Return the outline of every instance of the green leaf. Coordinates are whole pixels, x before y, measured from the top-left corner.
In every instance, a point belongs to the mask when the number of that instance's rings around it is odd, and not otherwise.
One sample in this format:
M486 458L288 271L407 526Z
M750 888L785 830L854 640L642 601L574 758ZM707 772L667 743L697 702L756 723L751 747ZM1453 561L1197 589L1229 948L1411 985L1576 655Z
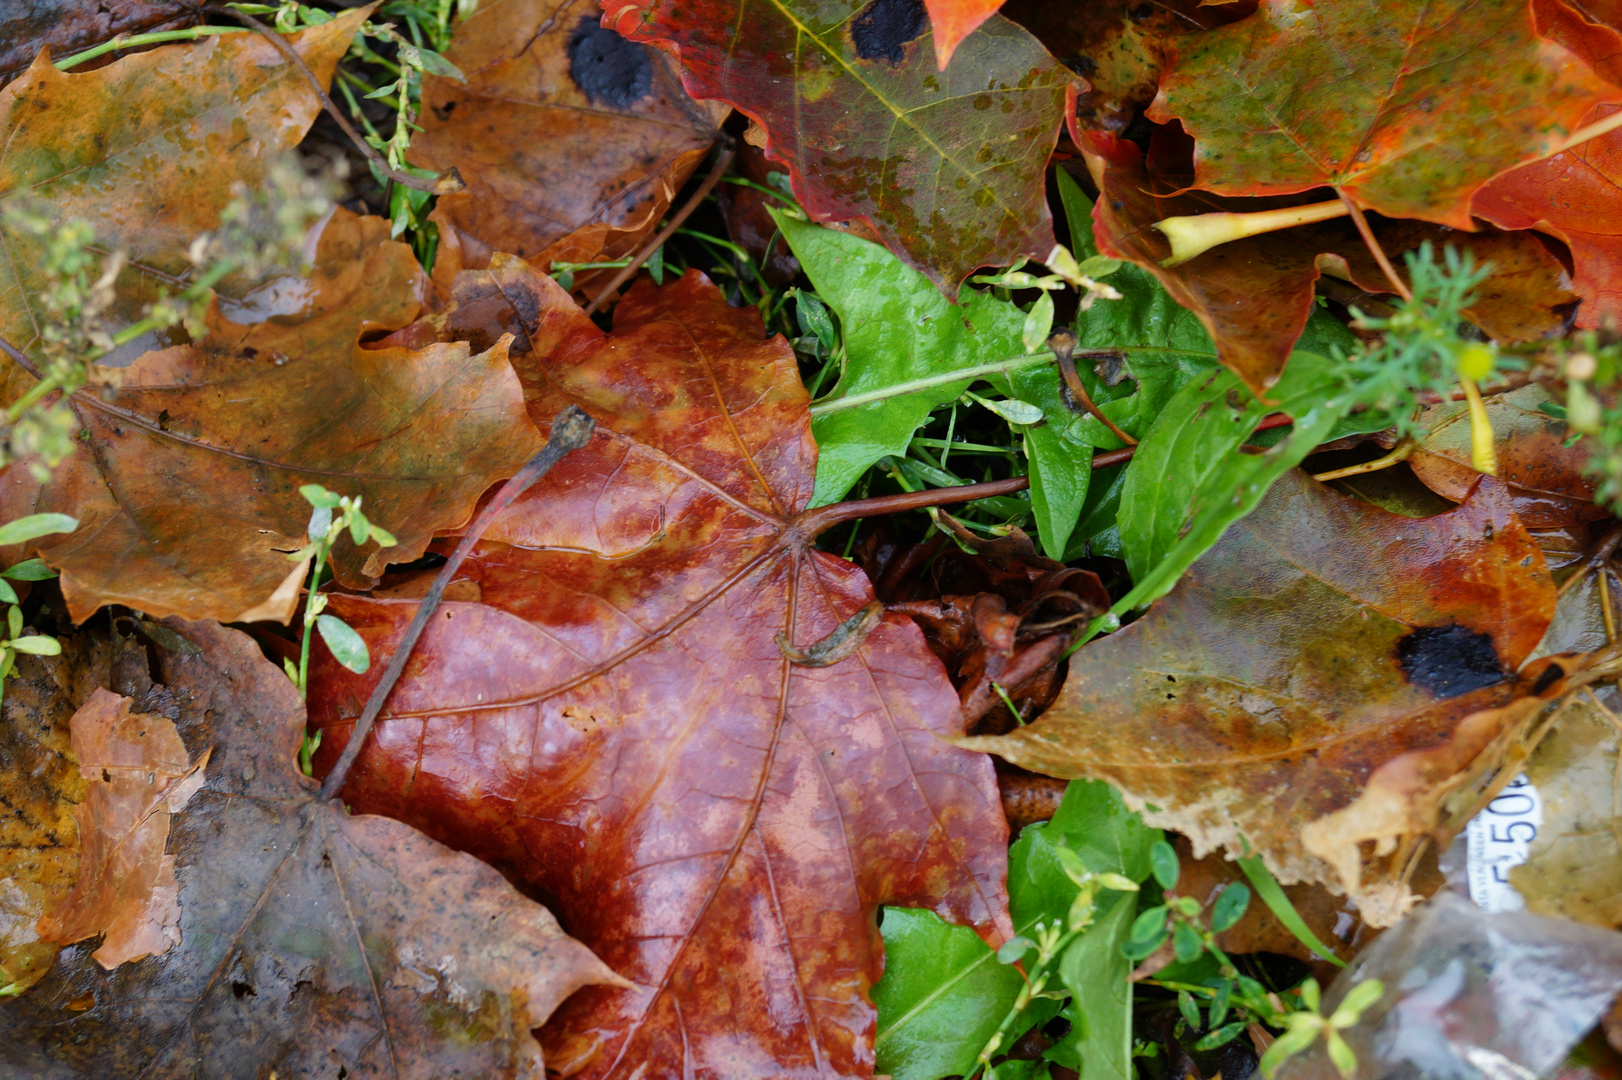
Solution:
M1240 1034L1248 1025L1248 1021L1240 1020L1210 1031L1196 1042L1193 1048L1196 1052L1212 1050L1227 1044Z
M1168 908L1162 904L1146 909L1137 916L1133 923L1129 940L1136 944L1152 939L1158 934L1163 933Z
M1169 935L1165 928L1161 927L1153 932L1149 938L1141 941L1128 940L1121 948L1122 955L1128 959L1135 961L1141 960L1153 953L1160 947Z
M11 604L17 604L21 602L14 589L6 581L0 581L0 602Z
M321 543L326 537L331 528L334 514L331 508L318 504L313 510L307 528L307 536L314 543Z
M1083 1080L1132 1080L1136 1074L1131 1065L1132 984L1127 981L1134 964L1120 952L1132 923L1134 905L1129 896L1118 896L1108 912L1067 948L1059 963L1060 981L1073 997L1069 1008L1072 1027L1063 1039L1045 1053L1048 1059L1077 1071Z
M1052 330L1054 306L1051 294L1044 290L1038 297L1027 314L1022 329L1022 343L1026 352L1035 353L1043 346Z
M1232 883L1223 891L1212 908L1211 924L1213 931L1220 933L1234 926L1243 916L1248 907L1251 893L1248 887L1241 883Z
M299 492L312 506L330 508L337 508L340 504L341 497L335 493L318 484L300 485Z
M356 546L365 544L370 534L370 525L364 515L357 511L352 515L349 525L349 530L352 541Z
M1197 931L1187 923L1178 923L1173 933L1174 954L1177 960L1186 963L1195 959L1203 949L1203 943Z
M1191 1030L1198 1030L1202 1024L1199 1011L1192 995L1187 990L1178 990L1177 1001L1179 1012Z
M1016 935L998 948L996 955L999 962L1006 965L1012 964L1020 960L1030 951L1036 947L1035 943L1022 935Z
M795 293L795 306L796 316L802 333L814 335L824 350L832 352L837 340L836 330L829 311L819 297L811 293L800 291Z
M1162 839L1154 843L1150 849L1151 866L1154 877L1163 889L1169 890L1175 887L1180 874L1180 865L1175 849Z
M341 619L334 615L322 614L316 618L316 628L336 660L348 670L357 673L363 673L369 668L370 662L369 652L364 641L357 632Z
M1253 855L1236 860L1260 897L1280 923L1316 954L1338 966L1345 967L1345 962L1337 957L1334 950L1321 941L1305 923L1272 873L1259 856Z
M16 564L0 573L0 575L10 579L30 581L51 579L58 576L56 571L52 569L39 558L31 558Z
M930 911L886 908L881 926L886 956L884 974L871 991L879 1015L875 1046L878 1072L891 1074L895 1080L932 1080L966 1072L1017 996L1024 982L1018 970L998 963L992 950L969 928L950 926Z
M45 535L57 533L69 533L77 529L80 521L67 515L58 513L40 513L13 520L0 527L0 545L9 545L25 542Z
M8 644L18 652L36 655L58 655L62 652L60 643L54 637L32 635L23 637L15 638Z

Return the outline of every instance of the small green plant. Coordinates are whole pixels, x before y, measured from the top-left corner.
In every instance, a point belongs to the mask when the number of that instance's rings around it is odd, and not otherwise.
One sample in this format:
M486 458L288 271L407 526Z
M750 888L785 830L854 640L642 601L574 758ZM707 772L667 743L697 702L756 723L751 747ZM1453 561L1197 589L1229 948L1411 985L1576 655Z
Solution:
M1304 1007L1285 1016L1283 1024L1285 1030L1264 1053L1259 1062L1260 1072L1269 1080L1285 1060L1305 1050L1322 1036L1330 1060L1342 1077L1350 1080L1357 1067L1356 1055L1340 1033L1357 1023L1368 1008L1384 994L1384 985L1379 979L1369 979L1351 988L1337 1009L1328 1018L1320 1014L1320 990L1317 981L1308 977L1297 991Z
M41 560L31 557L0 572L0 602L8 604L4 637L0 639L0 699L4 693L4 680L15 673L18 654L45 655L58 655L61 651L60 643L52 636L24 633L24 619L17 593L7 579L25 581L44 580L57 576ZM21 543L49 534L73 532L80 522L73 518L59 513L41 513L14 520L0 527L0 547Z
M1052 293L1068 286L1080 291L1079 312L1087 312L1098 299L1121 300L1123 295L1111 286L1097 279L1109 276L1121 267L1121 261L1094 254L1079 263L1065 245L1057 245L1045 260L1052 273L1037 275L1024 270L1027 260L1022 259L1007 270L996 274L975 276L971 282L992 287L1000 298L1007 299L1014 290L1037 289L1041 291L1027 313L1022 333L1023 344L1028 352L1035 353L1046 342L1052 330L1054 311Z
M1013 1026L1033 1000L1044 997L1062 999L1070 996L1064 991L1051 991L1046 988L1055 977L1058 961L1075 940L1093 926L1098 910L1098 896L1103 889L1136 894L1139 885L1122 874L1110 872L1096 873L1088 870L1078 855L1069 848L1061 845L1054 848L1065 874L1079 889L1064 920L1039 921L1031 928L1035 937L1017 936L1004 943L997 951L997 960L1005 966L1024 961L1026 981L997 1029L984 1046L964 1080L997 1080L997 1068L991 1060L1002 1050Z
M308 544L287 557L294 562L310 561L310 585L305 606L299 661L295 664L290 658L283 661L285 669L302 697L306 695L310 646L313 632L318 632L336 660L351 672L364 673L370 666L369 650L360 635L339 617L324 612L329 598L320 588L332 549L346 530L357 547L373 539L382 547L394 547L398 541L384 529L371 523L361 510L361 499L338 495L318 484L301 485L300 492L313 508L307 530ZM307 776L312 772L311 759L322 739L319 731L312 736L307 735L300 752L300 766Z

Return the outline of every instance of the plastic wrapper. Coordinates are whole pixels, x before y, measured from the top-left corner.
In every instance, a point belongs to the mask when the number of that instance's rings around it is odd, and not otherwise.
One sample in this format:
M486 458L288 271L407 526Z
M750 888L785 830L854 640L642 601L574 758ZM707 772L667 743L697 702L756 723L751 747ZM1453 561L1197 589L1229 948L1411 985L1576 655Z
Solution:
M1456 893L1445 890L1386 932L1337 978L1324 996L1324 1014L1332 1013L1351 987L1374 977L1383 981L1385 992L1343 1036L1356 1054L1358 1080L1524 1080L1552 1075L1622 991L1622 933L1519 912L1486 913ZM1285 1062L1275 1080L1340 1080L1321 1039L1312 1048Z

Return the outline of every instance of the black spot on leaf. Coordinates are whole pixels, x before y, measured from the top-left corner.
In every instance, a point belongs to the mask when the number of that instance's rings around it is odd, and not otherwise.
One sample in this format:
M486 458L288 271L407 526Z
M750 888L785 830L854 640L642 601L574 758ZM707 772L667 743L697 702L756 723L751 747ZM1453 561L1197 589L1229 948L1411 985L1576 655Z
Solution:
M904 59L904 46L921 35L928 26L927 14L921 0L874 0L854 19L851 29L856 55L863 60L885 59L897 65Z
M1398 642L1397 651L1399 662L1410 683L1439 699L1447 699L1502 682L1506 674L1489 636L1457 625L1417 628Z
M567 48L571 77L591 101L615 108L628 108L651 92L652 62L645 46L627 40L613 30L600 26L594 17L581 18Z

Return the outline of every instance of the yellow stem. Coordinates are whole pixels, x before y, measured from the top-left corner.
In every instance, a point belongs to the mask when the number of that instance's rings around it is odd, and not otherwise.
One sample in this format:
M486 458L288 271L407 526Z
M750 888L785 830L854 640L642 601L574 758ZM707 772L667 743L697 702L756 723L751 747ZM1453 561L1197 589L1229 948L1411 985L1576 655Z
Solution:
M1152 226L1167 236L1173 253L1159 264L1168 268L1181 264L1211 248L1234 240L1346 215L1349 211L1339 199L1310 205L1247 213L1222 212L1166 218Z
M1412 438L1404 438L1387 454L1379 458L1364 463L1313 475L1313 479L1322 482L1379 471L1395 465L1407 459L1417 448L1417 444Z
M1493 476L1498 476L1498 466L1494 445L1494 433L1479 390L1474 380L1461 376L1460 384L1466 396L1470 420L1471 444L1471 464L1476 471Z

